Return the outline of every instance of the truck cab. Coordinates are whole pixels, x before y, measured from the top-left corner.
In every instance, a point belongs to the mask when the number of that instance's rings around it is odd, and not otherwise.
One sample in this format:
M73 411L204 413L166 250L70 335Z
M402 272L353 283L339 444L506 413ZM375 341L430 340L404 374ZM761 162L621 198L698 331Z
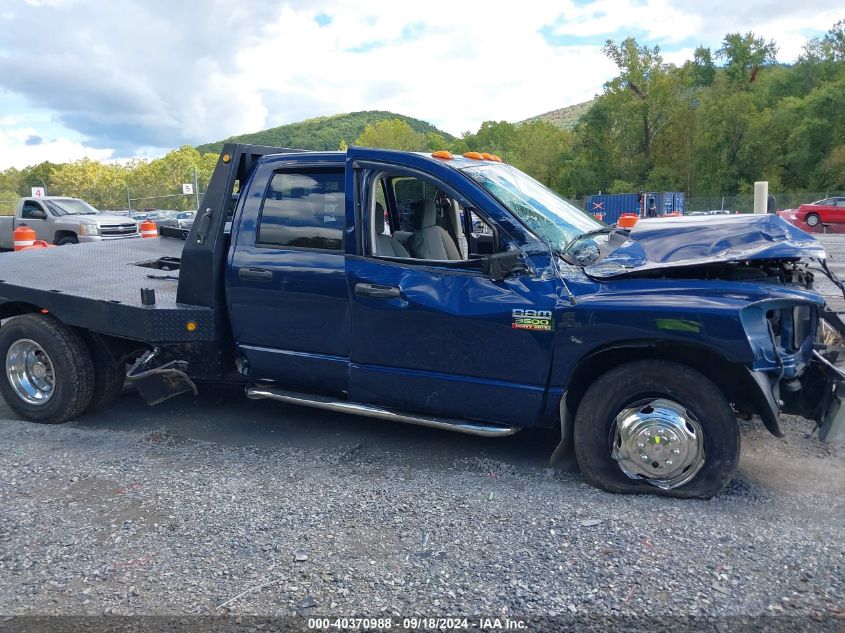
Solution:
M552 352L552 330L524 327L513 315L553 311L560 301L556 276L517 274L495 281L489 273L490 256L517 252L525 243L524 233L513 231L513 221L490 204L489 196L469 179L458 179L452 166L431 165L429 157L363 149L348 153L314 154L267 160L257 167L247 187L248 194L235 214L226 278L227 300L233 335L249 376L297 391L319 392L427 415L489 420L517 427L533 426L541 413ZM549 268L547 250L530 266ZM593 226L584 215L583 228Z

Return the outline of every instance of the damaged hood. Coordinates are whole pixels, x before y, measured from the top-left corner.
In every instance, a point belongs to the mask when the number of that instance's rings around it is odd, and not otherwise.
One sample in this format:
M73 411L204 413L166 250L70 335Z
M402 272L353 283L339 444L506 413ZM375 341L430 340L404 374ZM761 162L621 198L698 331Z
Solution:
M660 218L640 220L631 231L628 240L597 262L584 268L589 276L601 279L611 278L653 270L672 269L741 261L813 258L822 259L826 257L822 245L811 235L772 214L745 215L733 215Z

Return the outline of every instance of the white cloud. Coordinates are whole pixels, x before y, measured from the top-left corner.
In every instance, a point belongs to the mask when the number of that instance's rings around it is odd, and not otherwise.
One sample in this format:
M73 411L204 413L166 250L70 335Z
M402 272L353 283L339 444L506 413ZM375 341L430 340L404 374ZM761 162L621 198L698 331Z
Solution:
M562 13L563 21L553 31L559 35L586 36L612 34L627 30L637 33L646 33L648 38L672 42L682 40L695 34L700 26L701 18L694 13L680 11L667 0L599 0L589 4L565 3Z
M110 149L98 149L87 147L82 143L65 138L45 139L37 145L27 145L27 139L42 138L35 128L28 127L8 128L5 121L14 117L3 117L0 121L0 171L12 167L21 167L40 163L45 161L58 162L68 162L78 160L86 157L99 160L109 159L114 152Z
M419 12L410 4L374 2L367 5L370 16L353 11L354 3L339 3L337 16L329 26L319 27L309 12L284 11L265 42L241 52L237 61L246 84L280 97L281 105L298 113L285 121L301 118L296 103L304 103L314 115L366 109L387 109L429 120L455 134L475 128L487 119L516 120L592 97L614 69L595 47L556 48L548 45L538 31L558 14L555 2L538 3L529 11L514 3L476 5L435 0L426 4L425 30L417 39L402 39L403 28L419 22ZM366 43L382 43L365 52L349 52Z
M218 0L126 0L120 3L90 3L79 0L12 0L3 14L4 42L0 50L0 86L21 97L8 109L0 98L0 156L9 164L94 156L148 156L158 148L203 142L316 116L367 109L389 110L427 120L454 134L476 129L485 120L518 120L591 98L616 71L597 42L633 34L643 43L662 45L667 61L682 63L698 43L717 48L726 31L752 31L779 44L783 61L796 58L808 34L827 30L842 10L831 0L808 0L802 3L722 0L704 4L697 0L560 0L464 2L431 0L423 5L383 0L252 1L247 5ZM31 55L31 23L39 24L39 55ZM25 146L30 128L51 142ZM315 19L319 13L332 18L321 26Z

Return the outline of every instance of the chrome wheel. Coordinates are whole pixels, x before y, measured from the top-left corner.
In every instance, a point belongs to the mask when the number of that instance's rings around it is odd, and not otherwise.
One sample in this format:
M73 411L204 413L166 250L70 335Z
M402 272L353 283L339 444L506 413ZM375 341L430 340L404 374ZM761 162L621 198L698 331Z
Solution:
M628 478L644 480L657 487L664 489L676 488L690 481L699 471L705 462L702 427L694 415L681 405L668 399L650 399L637 402L622 410L616 417L611 431L613 443L611 454Z
M29 339L21 339L16 341L9 347L6 357L6 373L8 381L19 398L30 405L45 405L53 396L55 385L55 373L53 363L49 356L39 344Z
M818 225L820 220L819 216L815 214L809 214L806 218L806 222L808 226L814 227Z

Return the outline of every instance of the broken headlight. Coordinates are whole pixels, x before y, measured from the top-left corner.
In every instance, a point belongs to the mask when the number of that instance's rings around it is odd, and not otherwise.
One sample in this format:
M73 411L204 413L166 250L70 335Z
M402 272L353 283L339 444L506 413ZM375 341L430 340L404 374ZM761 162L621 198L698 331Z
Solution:
M766 318L776 345L787 352L794 352L801 348L807 339L815 334L816 311L812 306L804 305L798 305L771 309L766 312Z

